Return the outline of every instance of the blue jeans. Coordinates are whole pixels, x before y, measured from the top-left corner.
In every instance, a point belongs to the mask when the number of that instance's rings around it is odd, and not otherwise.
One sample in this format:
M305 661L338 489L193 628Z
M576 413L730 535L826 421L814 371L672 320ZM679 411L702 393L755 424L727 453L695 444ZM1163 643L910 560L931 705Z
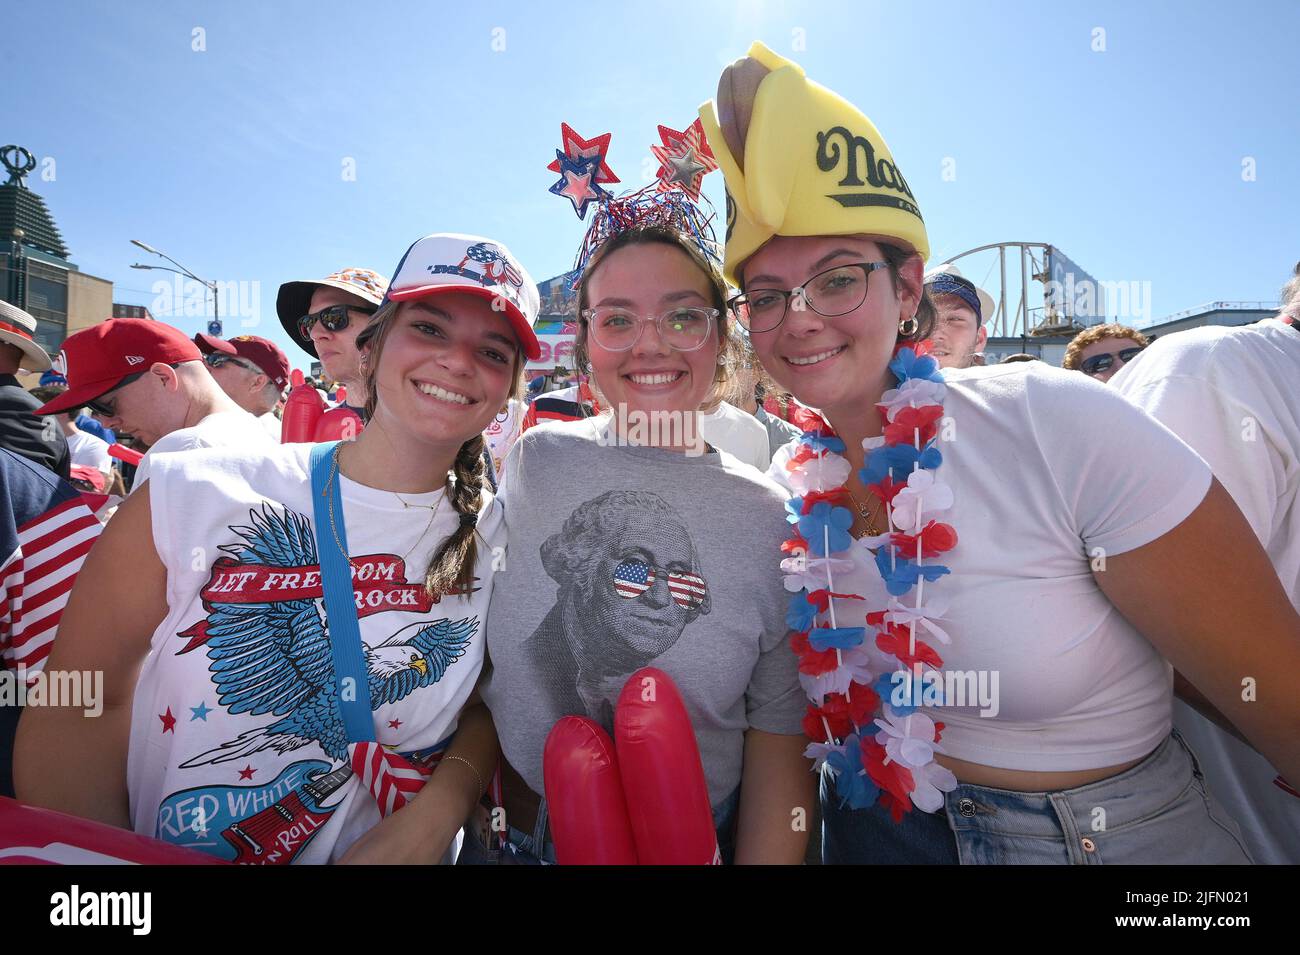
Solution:
M1196 757L1175 731L1150 755L1129 770L1098 782L1065 791L1028 793L961 784L945 796L944 810L932 814L913 809L898 825L876 805L864 811L841 808L828 777L822 778L823 860L826 864L1252 864L1238 828L1208 792Z
M528 865L555 864L554 843L546 837L546 804L543 798L538 814L538 828L532 833L526 833L513 827L507 827L505 848L484 845L473 825L464 828L462 848L455 863L459 865ZM739 787L732 794L712 810L721 859L727 865L734 864L737 811L739 800Z

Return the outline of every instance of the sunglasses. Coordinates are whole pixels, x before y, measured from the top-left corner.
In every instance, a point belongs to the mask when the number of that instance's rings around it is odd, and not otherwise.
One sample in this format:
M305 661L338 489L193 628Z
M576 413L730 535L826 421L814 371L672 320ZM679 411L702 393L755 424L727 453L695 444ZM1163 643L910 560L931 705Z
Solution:
M109 398L111 395L142 377L146 372L137 372L123 378L114 388L95 399L85 402L86 406L90 408L92 412L101 417L114 417L116 413L115 409L116 399Z
M1083 372L1089 375L1093 375L1110 369L1114 364L1117 357L1123 363L1128 363L1142 351L1144 347L1140 346L1122 350L1117 353L1109 353L1092 356L1081 363L1080 367Z
M310 313L298 319L298 329L302 338L310 340L310 331L318 321L330 332L338 332L347 328L350 322L349 311L356 311L368 316L374 315L377 309L373 307L354 306L341 304L327 307L315 313Z
M262 374L263 372L249 362L238 357L220 353L210 353L204 356L204 363L208 366L215 369L220 368L229 363L244 368L257 374Z
M654 585L660 573L665 574L673 602L686 609L695 609L701 606L707 593L707 585L703 578L695 574L681 571L667 571L641 561L629 560L618 564L613 573L614 586L619 596L629 600L639 597Z

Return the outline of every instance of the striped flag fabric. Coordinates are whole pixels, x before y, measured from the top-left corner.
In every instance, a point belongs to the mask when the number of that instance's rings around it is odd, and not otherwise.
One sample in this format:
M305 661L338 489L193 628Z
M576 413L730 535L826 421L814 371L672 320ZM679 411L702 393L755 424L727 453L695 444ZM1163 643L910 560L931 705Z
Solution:
M413 799L431 775L435 764L425 766L411 762L399 754L388 750L378 742L362 742L349 744L349 754L352 771L375 798L382 818L404 807L409 800Z
M63 609L81 566L103 527L82 500L80 493L49 471L7 450L0 449L0 656L9 668L25 667L30 682L48 658Z
M688 608L696 607L703 603L706 592L706 584L703 578L695 574L687 572L673 572L668 575L669 588L673 600L681 606Z

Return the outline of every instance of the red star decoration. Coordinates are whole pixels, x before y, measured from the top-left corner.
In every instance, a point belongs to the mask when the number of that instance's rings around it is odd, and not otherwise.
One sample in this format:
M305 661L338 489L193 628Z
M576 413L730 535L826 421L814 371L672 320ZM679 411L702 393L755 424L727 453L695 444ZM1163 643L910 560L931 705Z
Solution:
M251 763L244 768L245 769L239 771L239 778L242 780L251 780L254 774L257 770L251 767Z
M661 164L656 174L659 180L658 190L662 193L679 186L694 200L698 201L700 188L704 175L718 167L718 163L707 142L700 120L696 120L682 132L663 125L657 126L663 145L651 145L651 152ZM703 170L692 177L689 183L673 183L670 178L675 172L669 165L669 160L685 157L690 152L695 163L704 166Z
M616 183L620 181L606 162L606 155L610 145L612 133L605 133L588 140L581 137L566 123L561 122L562 150L570 159L577 160L597 156L601 159L595 179L596 183ZM557 173L562 172L558 158L547 166L548 170Z
M579 174L566 170L563 174L567 182L560 194L570 199L576 209L585 207L586 203L596 199L597 195L592 186L591 176L587 174Z
M176 719L171 712L169 706L164 714L157 715L162 722L162 733L172 732L174 735L174 728Z
M401 723L400 719L393 719L388 722L388 726L391 728L396 729L400 728Z

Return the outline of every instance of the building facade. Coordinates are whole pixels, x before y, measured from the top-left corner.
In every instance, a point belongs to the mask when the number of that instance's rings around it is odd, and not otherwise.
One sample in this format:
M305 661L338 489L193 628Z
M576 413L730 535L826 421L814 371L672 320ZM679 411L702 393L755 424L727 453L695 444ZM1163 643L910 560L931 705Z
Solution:
M8 145L0 148L0 158L10 177L0 187L0 297L21 308L37 319L36 340L52 355L56 355L67 336L109 318L113 313L113 289L112 282L86 273L68 259L70 253L42 197L30 190L24 179L36 166L35 157L23 147Z

